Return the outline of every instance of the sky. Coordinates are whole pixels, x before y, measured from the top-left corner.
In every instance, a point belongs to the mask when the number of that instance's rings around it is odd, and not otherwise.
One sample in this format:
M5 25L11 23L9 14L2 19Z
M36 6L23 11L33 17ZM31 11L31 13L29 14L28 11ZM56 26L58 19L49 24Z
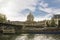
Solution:
M27 19L27 15L31 12L34 16L35 20L34 18L35 21L47 20L51 19L54 14L60 14L60 0L0 0L0 12L1 14L5 14L7 18L7 20L16 21L26 21Z

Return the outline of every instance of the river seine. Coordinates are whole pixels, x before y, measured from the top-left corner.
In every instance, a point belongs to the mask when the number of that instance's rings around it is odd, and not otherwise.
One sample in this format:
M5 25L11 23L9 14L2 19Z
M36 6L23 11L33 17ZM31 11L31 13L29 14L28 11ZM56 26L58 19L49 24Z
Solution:
M17 40L60 40L60 34L22 34L18 36L14 39Z

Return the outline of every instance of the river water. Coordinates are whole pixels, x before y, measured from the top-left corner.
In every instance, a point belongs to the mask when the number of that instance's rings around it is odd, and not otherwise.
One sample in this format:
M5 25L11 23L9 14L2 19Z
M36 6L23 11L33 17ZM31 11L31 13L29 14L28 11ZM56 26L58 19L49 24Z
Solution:
M14 39L17 40L60 40L60 34L22 34L18 36Z

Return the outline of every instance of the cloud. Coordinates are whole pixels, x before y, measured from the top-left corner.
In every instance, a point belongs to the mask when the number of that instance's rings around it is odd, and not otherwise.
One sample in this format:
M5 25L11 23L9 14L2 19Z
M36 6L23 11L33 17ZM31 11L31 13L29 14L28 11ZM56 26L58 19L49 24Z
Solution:
M43 1L41 1L40 4L40 6L45 8L48 7L48 3L46 3Z
M34 20L37 21L49 20L51 20L51 17L49 17L53 15L50 14L45 15L47 16L37 18L36 16Z
M0 0L0 13L2 13L6 15L7 16L7 20L22 21L25 21L27 16L29 14L29 10L30 11L34 12L36 8L32 5L37 5L35 4L39 2L39 0ZM60 9L51 8L50 9L49 4L42 0L40 0L39 6L40 4L39 8L40 10L45 12L48 13L45 17L44 15L44 18L41 18L41 16L37 18L36 16L34 20L38 21L46 19L51 19L49 17L54 14L60 14Z
M6 15L8 20L18 20L22 21L26 20L26 15L28 14L24 15L23 13L20 12L26 9L29 9L33 11L34 9L35 8L31 6L34 4L35 4L35 0L7 0L9 1L5 0L1 0L0 3L1 4L0 7L1 5L0 9L0 13L2 13Z
M34 19L36 20L40 19L41 20L46 20L44 19L49 20L50 20L53 15L56 14L60 14L60 9L56 8L49 7L49 4L43 1L40 2L40 7L39 8L40 10L45 12L48 13L47 15L42 18L41 17Z
M37 1L38 4L37 5L39 5L38 7L39 7L40 12L42 12L42 13L46 13L42 15L42 17L41 16L37 18L36 16L35 19L37 21L47 20L47 19L50 20L52 18L50 17L52 14L51 13L52 12L52 8L50 8L48 7L48 3L45 2L43 1L40 1L41 2ZM47 14L46 16L45 14ZM45 15L44 17L43 15Z
M40 8L40 10L41 10L48 13L43 19L43 20L45 19L48 20L46 19L50 20L52 16L53 18L53 15L58 14L60 14L60 9L51 8L47 7L49 8Z
M39 9L50 14L60 14L60 9L51 8L47 7L48 8L41 8Z

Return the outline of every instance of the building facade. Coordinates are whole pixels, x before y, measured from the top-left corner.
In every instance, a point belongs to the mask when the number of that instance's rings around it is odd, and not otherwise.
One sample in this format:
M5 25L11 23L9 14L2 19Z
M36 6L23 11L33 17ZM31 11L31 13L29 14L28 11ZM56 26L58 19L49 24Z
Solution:
M57 14L53 16L52 19L54 19L56 25L59 26L60 26L60 14Z

